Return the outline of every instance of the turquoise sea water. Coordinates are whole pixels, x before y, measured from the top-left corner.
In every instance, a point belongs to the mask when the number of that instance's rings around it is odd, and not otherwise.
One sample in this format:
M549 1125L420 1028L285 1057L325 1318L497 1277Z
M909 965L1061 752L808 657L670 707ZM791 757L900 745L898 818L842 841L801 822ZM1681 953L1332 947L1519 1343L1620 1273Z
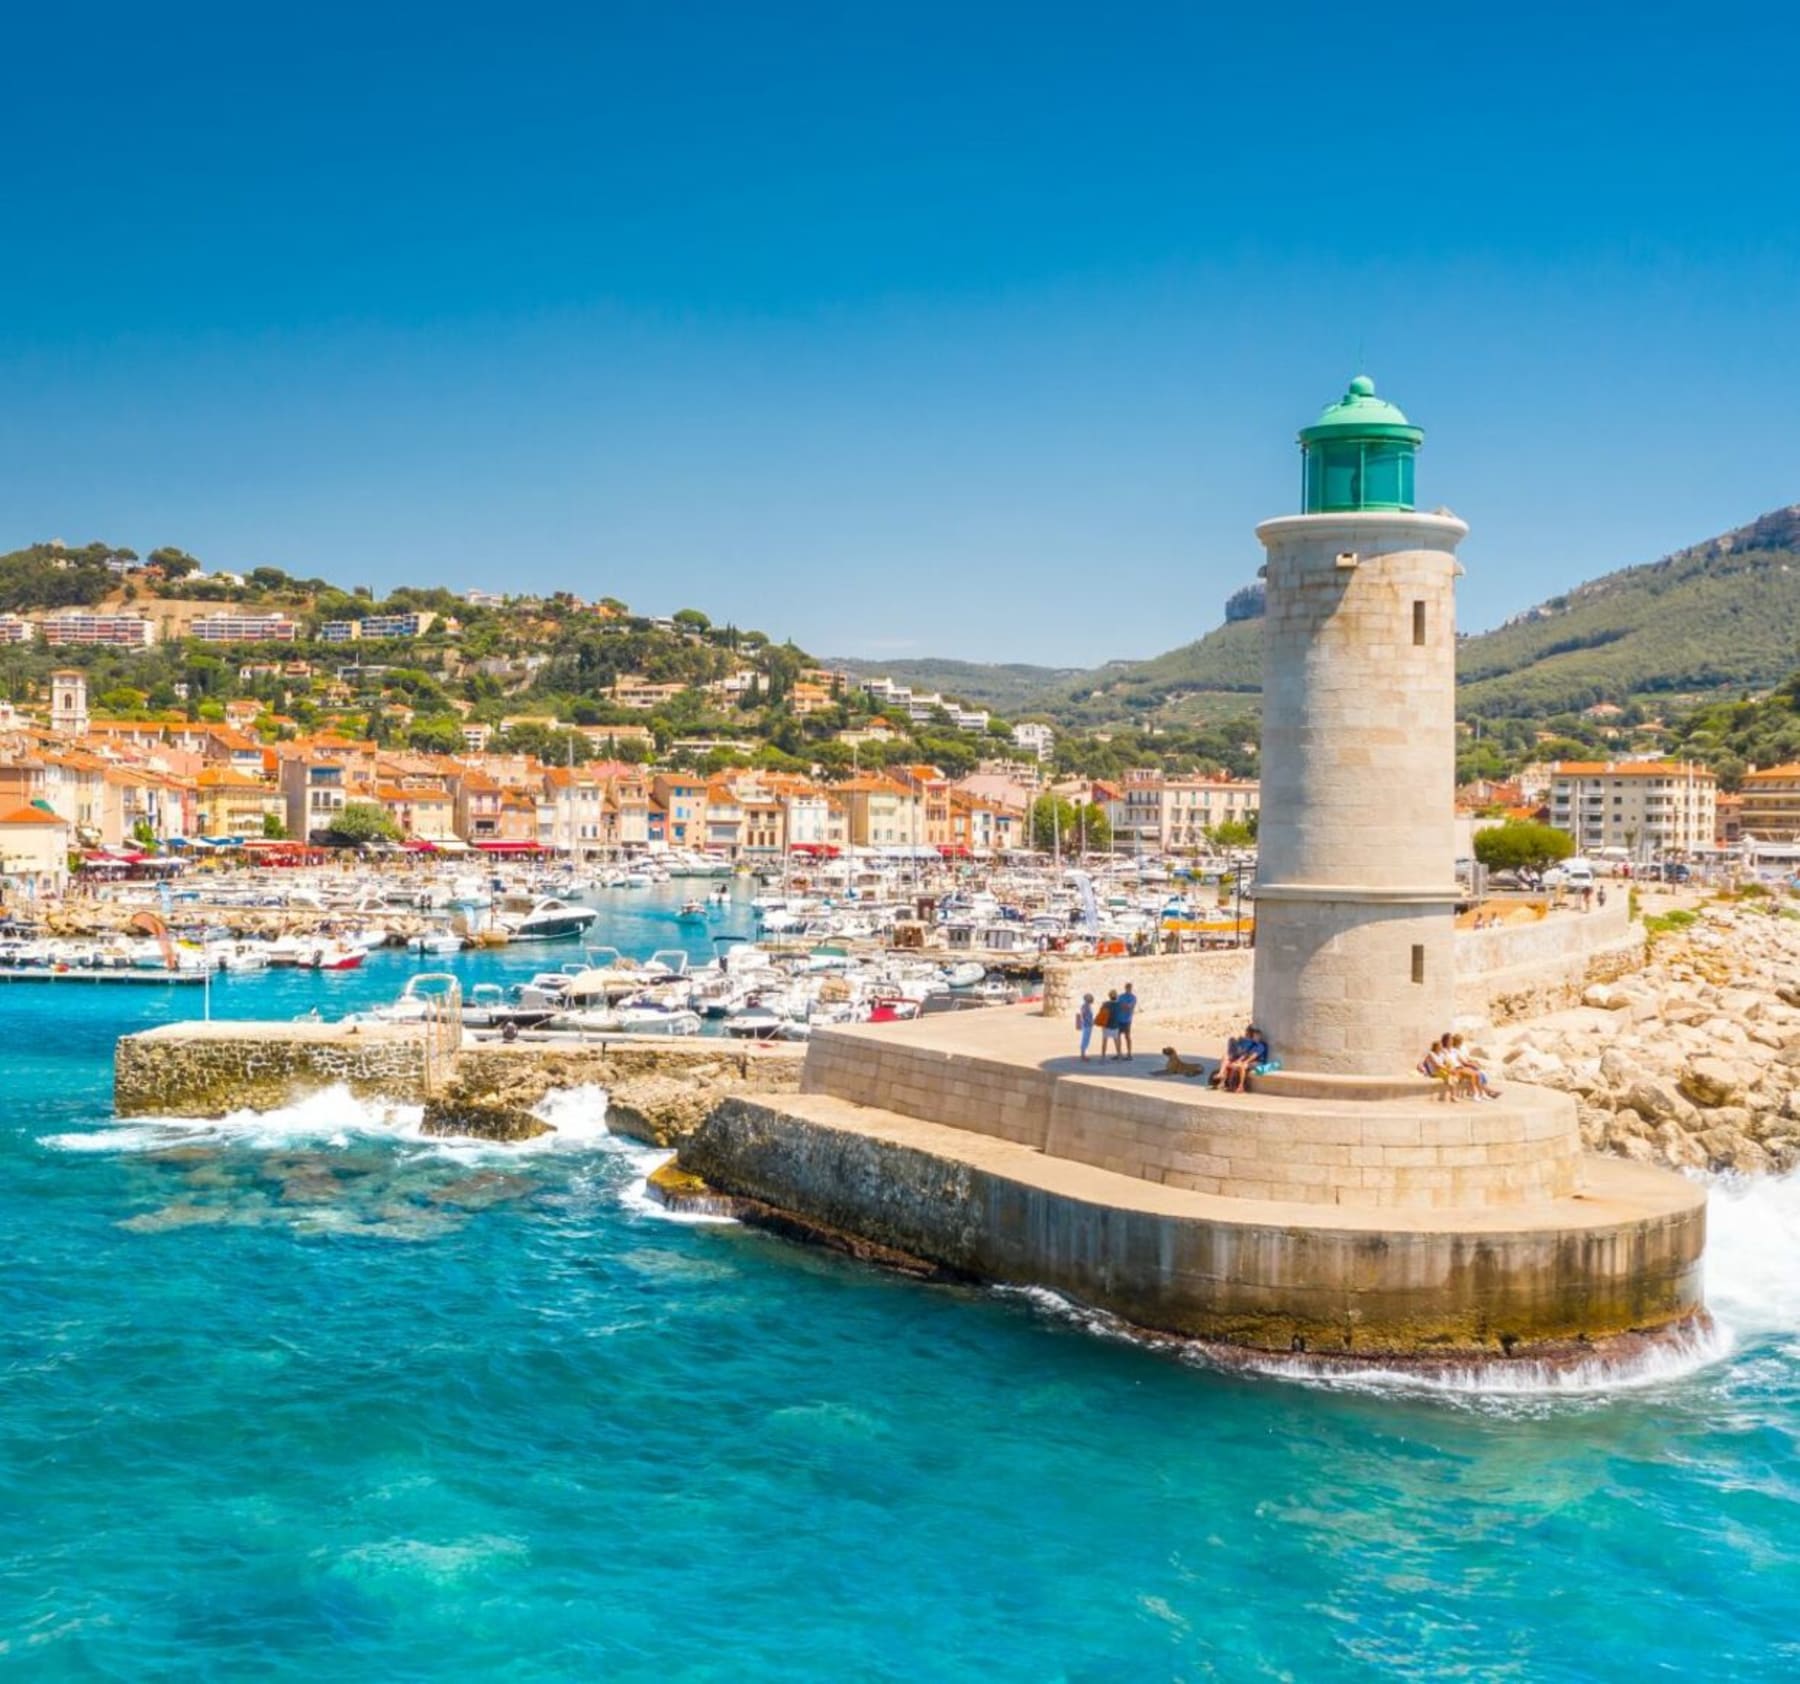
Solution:
M728 1225L682 1224L651 1213L638 1192L649 1155L604 1135L598 1095L561 1101L572 1137L547 1150L445 1148L340 1096L220 1125L114 1122L109 1057L118 1032L200 1009L191 991L0 986L0 1674L30 1679L930 1679L985 1680L1786 1678L1800 1672L1800 1184L1723 1191L1715 1198L1712 1288L1730 1347L1714 1360L1633 1389L1566 1397L1332 1388L1223 1373L1095 1331L1053 1301L904 1282ZM241 978L214 990L219 1014L277 1018L391 997L420 963L394 955L353 976ZM619 900L604 937L643 954L675 934L651 902ZM470 978L548 966L558 949L463 961Z

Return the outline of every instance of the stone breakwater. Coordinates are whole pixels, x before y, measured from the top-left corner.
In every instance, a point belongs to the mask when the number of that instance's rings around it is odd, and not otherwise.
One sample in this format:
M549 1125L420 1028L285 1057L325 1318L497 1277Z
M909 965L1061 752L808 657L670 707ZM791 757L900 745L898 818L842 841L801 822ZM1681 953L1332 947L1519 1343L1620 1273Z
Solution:
M1590 912L1517 905L1510 922L1490 929L1460 929L1455 935L1455 1013L1500 1023L1578 1005L1587 986L1631 973L1644 962L1645 929L1631 920L1623 891ZM1193 954L1081 960L1051 959L1044 966L1043 1014L1067 1021L1085 991L1099 997L1131 980L1146 1008L1168 1018L1221 1023L1250 1009L1254 955L1250 949L1228 949Z
M748 1202L743 1215L886 1260L982 1280L1049 1287L1147 1329L1267 1352L1405 1359L1594 1356L1615 1339L1639 1340L1648 1329L1675 1337L1697 1325L1705 1201L1686 1183L1637 1165L1594 1159L1582 1198L1554 1205L1449 1218L1212 1197L1055 1158L1022 1143L855 1105L826 1094L726 1101L680 1149L678 1176L660 1189L672 1203L722 1194Z
M551 1092L583 1086L601 1086L609 1095L608 1121L613 1130L660 1145L673 1145L693 1130L718 1102L734 1095L797 1092L804 1049L794 1045L746 1046L714 1039L613 1039L567 1048L532 1042L467 1044L446 1059L429 1059L425 1034L418 1026L238 1023L180 1023L121 1038L115 1052L115 1108L120 1114L219 1117L238 1110L275 1110L340 1084L360 1097L424 1106L423 1131L435 1135L519 1141L552 1131L534 1110Z
M804 1049L795 1045L741 1045L710 1038L674 1039L611 1040L591 1047L554 1048L524 1043L466 1048L457 1055L451 1081L427 1100L423 1128L426 1133L500 1139L529 1138L549 1130L535 1112L542 1100L558 1090L597 1085L608 1093L608 1128L658 1146L674 1146L695 1130L717 1103L737 1095L791 1093L798 1089Z
M1714 902L1653 921L1648 960L1643 969L1610 983L1589 984L1578 1007L1480 1033L1477 1049L1503 1078L1566 1091L1577 1098L1583 1144L1589 1149L1674 1168L1750 1174L1783 1173L1800 1167L1800 917L1771 900Z
M240 1110L274 1110L339 1084L359 1096L409 1104L425 1100L426 1044L418 1029L396 1026L217 1022L176 1024L120 1038L114 1053L115 1111L126 1116L166 1115L215 1118Z

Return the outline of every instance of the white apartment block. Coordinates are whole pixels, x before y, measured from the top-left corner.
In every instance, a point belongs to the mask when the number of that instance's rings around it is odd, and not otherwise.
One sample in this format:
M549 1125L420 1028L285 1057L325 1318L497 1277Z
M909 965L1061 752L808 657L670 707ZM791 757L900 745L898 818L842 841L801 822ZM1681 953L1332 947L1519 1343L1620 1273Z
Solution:
M1260 785L1255 780L1168 776L1153 771L1139 770L1126 774L1119 801L1109 804L1116 849L1173 852L1206 852L1211 846L1208 832L1225 823L1247 824L1260 812Z
M14 614L0 614L0 645L17 645L32 641L37 632L36 626L29 620Z
M196 619L189 628L189 635L203 643L236 643L277 641L294 642L298 632L298 624L281 613L252 614L246 613L219 613Z
M40 635L47 646L90 645L107 645L142 648L150 647L156 641L156 627L148 619L136 614L106 614L72 610L47 616L39 623Z
M1050 725L1039 722L1028 722L1013 726L1011 740L1016 747L1032 755L1041 763L1050 759L1054 750L1055 732Z
M1551 824L1574 837L1580 854L1593 854L1603 849L1620 850L1640 861L1658 855L1681 854L1713 846L1717 822L1717 785L1714 773L1694 763L1628 762L1561 762L1551 769L1549 804Z

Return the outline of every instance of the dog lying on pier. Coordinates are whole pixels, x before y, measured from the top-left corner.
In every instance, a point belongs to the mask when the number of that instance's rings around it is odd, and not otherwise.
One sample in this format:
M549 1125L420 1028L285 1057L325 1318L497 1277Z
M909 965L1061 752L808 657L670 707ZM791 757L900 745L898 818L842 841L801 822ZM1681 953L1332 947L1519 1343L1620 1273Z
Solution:
M1199 1063L1183 1059L1173 1047L1166 1047L1162 1049L1166 1062L1164 1066L1157 1074L1187 1077L1199 1077L1206 1074L1205 1067Z

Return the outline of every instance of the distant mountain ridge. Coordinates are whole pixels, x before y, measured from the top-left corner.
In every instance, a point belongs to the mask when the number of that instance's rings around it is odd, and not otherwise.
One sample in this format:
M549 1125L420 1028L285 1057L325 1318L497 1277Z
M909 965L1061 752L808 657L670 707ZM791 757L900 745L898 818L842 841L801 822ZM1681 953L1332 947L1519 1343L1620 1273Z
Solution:
M1772 687L1800 666L1800 508L1800 503L1767 513L1743 526L1650 563L1622 569L1574 587L1459 645L1459 710L1484 717L1541 719L1608 701L1696 699ZM857 676L886 676L998 709L1011 716L1041 715L1072 725L1142 722L1150 716L1213 720L1254 710L1261 689L1261 629L1255 618L1231 618L1204 637L1148 660L1115 662L1086 671L934 660L843 662ZM1245 593L1236 593L1231 607L1241 615Z

